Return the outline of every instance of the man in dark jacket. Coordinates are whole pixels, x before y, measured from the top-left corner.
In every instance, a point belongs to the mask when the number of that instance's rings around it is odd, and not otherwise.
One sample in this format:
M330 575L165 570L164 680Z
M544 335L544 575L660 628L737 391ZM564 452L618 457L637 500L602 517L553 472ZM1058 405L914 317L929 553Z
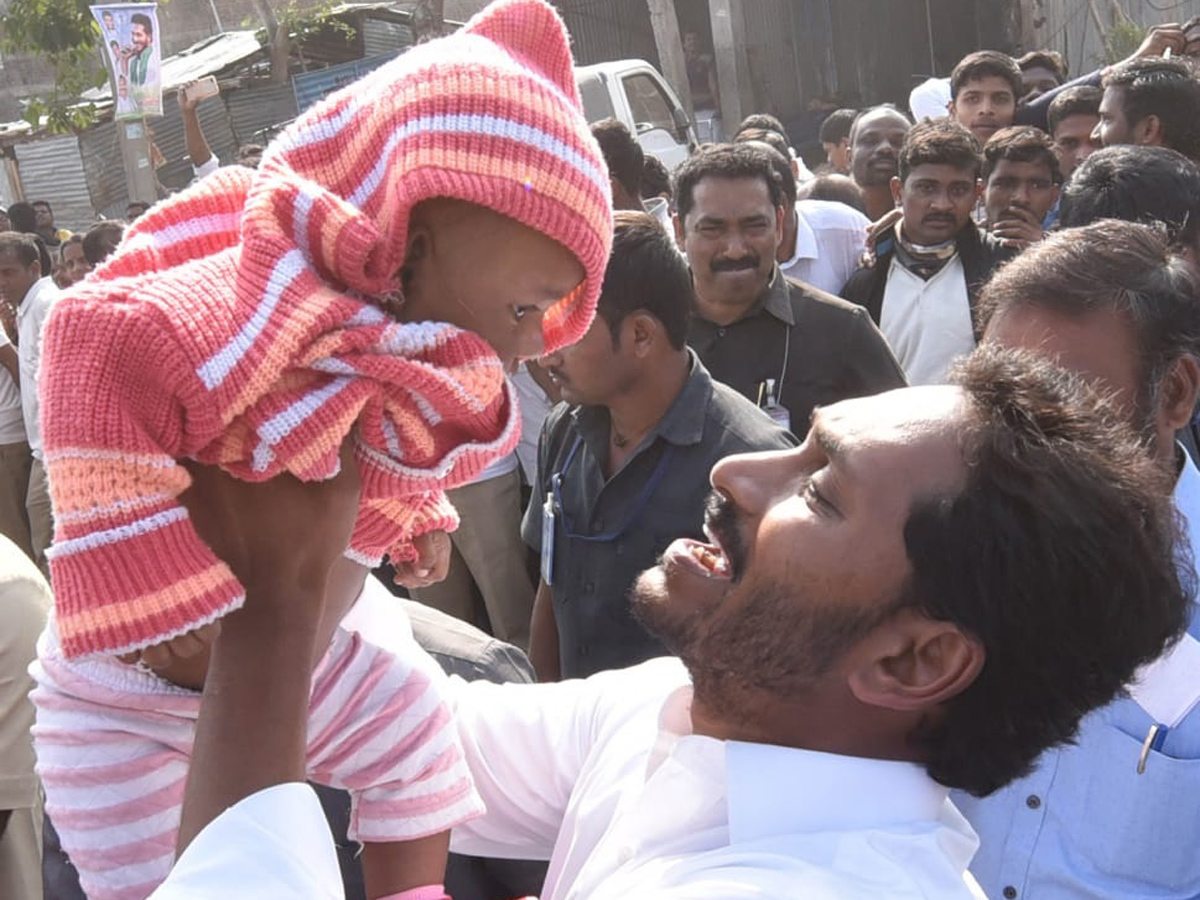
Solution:
M951 121L921 122L909 131L900 155L898 176L892 182L893 195L904 216L878 240L874 264L855 273L841 292L844 298L865 307L884 335L902 366L911 385L942 383L953 361L973 350L979 333L974 309L979 291L997 264L1015 253L979 231L970 216L982 191L980 146L971 132Z

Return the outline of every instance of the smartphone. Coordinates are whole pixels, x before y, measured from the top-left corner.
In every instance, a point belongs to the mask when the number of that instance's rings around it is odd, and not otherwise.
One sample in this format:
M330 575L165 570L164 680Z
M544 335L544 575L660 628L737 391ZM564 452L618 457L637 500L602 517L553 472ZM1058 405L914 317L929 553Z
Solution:
M215 96L220 93L216 78L210 75L200 79L186 89L186 93L188 101L196 101L210 97Z

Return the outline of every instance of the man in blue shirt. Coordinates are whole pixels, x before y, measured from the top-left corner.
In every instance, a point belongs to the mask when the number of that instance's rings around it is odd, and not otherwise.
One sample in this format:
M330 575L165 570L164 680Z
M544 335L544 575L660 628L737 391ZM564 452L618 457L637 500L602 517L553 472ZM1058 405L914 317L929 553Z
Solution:
M1128 695L1085 717L1076 744L1047 751L1030 774L983 799L958 794L954 800L980 835L982 845L970 868L990 898L1076 900L1087 898L1194 898L1200 894L1200 605L1193 598L1187 635L1131 684ZM1186 260L1167 251L1160 233L1144 225L1106 221L1058 234L1031 249L997 274L981 298L986 324L984 342L1047 354L1105 390L1174 485L1175 506L1191 527L1181 574L1195 588L1190 558L1200 556L1200 473L1176 440L1176 431L1188 423L1200 395L1200 314Z

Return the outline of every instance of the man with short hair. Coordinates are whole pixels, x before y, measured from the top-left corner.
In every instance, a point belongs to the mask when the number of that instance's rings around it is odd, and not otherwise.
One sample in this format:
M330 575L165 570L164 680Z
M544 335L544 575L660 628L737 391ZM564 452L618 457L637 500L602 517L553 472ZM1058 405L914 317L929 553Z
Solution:
M858 112L857 110L842 108L830 113L822 123L819 132L819 139L826 156L826 171L820 174L839 174L846 175L850 174L849 153L850 131Z
M1064 90L1051 102L1048 113L1048 128L1059 163L1059 168L1064 182L1068 181L1077 167L1102 145L1092 135L1099 122L1099 109L1103 91L1096 87L1084 85Z
M130 17L130 33L131 47L125 51L128 59L129 84L140 88L154 79L151 75L154 49L153 45L154 37L152 19L147 15L138 11Z
M82 280L91 271L92 267L88 261L83 249L83 235L73 234L60 246L60 287L66 288Z
M971 867L988 896L1074 900L1106 898L1193 896L1200 881L1200 687L1200 605L1196 600L1192 558L1200 558L1200 472L1175 441L1175 432L1189 421L1200 394L1200 308L1194 271L1168 249L1166 238L1158 229L1124 222L1106 221L1050 237L999 272L984 292L985 345L1022 349L1046 356L1096 385L1141 441L1141 456L1156 463L1165 482L1174 485L1174 503L1191 534L1179 556L1181 574L1189 593L1187 634L1130 683L1129 694L1085 717L1075 744L1046 751L1029 774L987 797L957 796L956 802L979 833L982 846ZM1046 540L1057 545L1062 536L1046 534Z
M803 160L791 146L791 138L781 121L776 116L766 113L753 113L745 117L736 130L731 140L735 142L746 139L759 140L762 136L753 132L769 131L777 135L789 146L786 155L790 161L797 183L803 183L815 177Z
M454 830L455 850L550 859L544 900L695 897L947 898L972 897L963 873L977 840L947 800L948 786L987 794L1023 772L1045 749L1070 739L1083 713L1112 699L1140 666L1181 632L1187 603L1174 560L1174 524L1154 466L1081 383L1051 365L991 350L972 359L959 387L914 389L822 408L808 444L794 451L729 458L714 469L709 542L677 541L640 581L633 603L680 657L556 685L456 684L455 720L487 814ZM291 659L303 684L314 663L301 648L326 611L320 595L277 599L256 589L217 636L184 810L188 845L155 900L222 897L233 883L245 894L283 898L336 897L338 874L330 836L303 776L307 693L270 674ZM239 535L244 559L292 579L333 566L353 517L330 517L329 486L284 482L264 508L260 486L231 480L220 515L235 524L258 512L257 527ZM279 535L314 515L322 528L303 569ZM353 479L335 481L334 511L353 507Z
M859 265L870 221L862 213L839 203L820 200L798 200L797 186L788 162L786 142L773 132L752 129L743 132L736 142L753 144L767 153L780 176L786 211L782 237L776 256L784 276L829 293L836 293Z
M71 236L71 232L65 229L58 228L55 224L53 211L48 201L40 200L31 202L36 218L36 233L42 240L47 248L56 249Z
M764 150L743 144L705 148L683 163L676 172L676 237L688 257L695 289L695 313L687 340L712 375L756 403L788 411L790 430L804 435L814 408L845 398L872 394L904 384L902 373L881 335L863 311L833 296L785 278L775 262L787 213L783 181Z
M1026 126L1015 126L998 131L983 148L984 157L982 175L985 187L984 202L987 229L1005 247L1016 250L1023 250L1043 237L1043 224L1058 200L1062 178L1052 143L1048 135L1038 129Z
M1022 105L1033 101L1047 92L1053 90L1063 84L1067 79L1067 68L1061 52L1046 50L1031 51L1015 60L1022 77L1022 94L1019 101Z
M951 73L951 100L948 107L950 117L971 131L982 146L998 131L1013 124L1018 98L1024 94L1021 71L1011 57L995 51L978 51L963 58Z
M862 191L867 217L872 221L877 221L896 207L890 182L897 174L898 159L907 133L913 123L895 107L883 104L860 112L853 123L850 134L849 161L853 179Z
M665 648L634 619L625 597L639 574L651 566L675 536L701 537L709 474L714 464L732 453L791 448L796 441L735 391L714 381L685 343L692 296L689 273L670 236L646 213L622 212L617 214L614 244L595 320L581 341L541 359L541 364L565 400L548 417L539 440L538 472L523 528L525 542L542 557L542 575L533 612L531 657L541 681L585 677L599 671L633 665L663 654Z
M1200 82L1191 63L1185 60L1148 57L1128 61L1109 72L1103 80L1104 92L1099 109L1100 119L1092 135L1106 147L1121 144L1164 146L1176 150L1194 160L1200 160Z
M902 212L901 218L877 239L875 264L856 272L840 295L864 307L889 341L911 384L942 384L953 362L975 348L977 334L976 303L979 290L1007 251L979 231L971 216L982 190L979 144L968 130L951 120L923 121L909 131L899 158L898 174L892 181L893 200Z
M38 381L42 344L42 327L58 292L50 276L42 274L38 248L34 236L14 232L0 233L0 298L17 309L19 371L24 425L32 458L26 505L34 560L43 573L49 571L45 553L53 538L53 522L42 447L39 414Z
M150 209L150 204L143 201L132 201L126 206L125 217L125 221L130 224Z
M609 118L591 123L591 133L599 144L607 165L612 188L614 210L643 210L640 186L644 165L645 152L625 124L614 118Z
M119 245L124 233L124 225L120 222L109 220L102 220L91 227L83 237L82 246L85 257L90 266L94 268L98 266L114 252Z
M1165 225L1174 249L1194 263L1200 263L1200 166L1176 151L1161 147L1123 145L1099 150L1088 158L1062 190L1061 219L1063 228L1077 228L1106 218L1145 223L1157 222Z

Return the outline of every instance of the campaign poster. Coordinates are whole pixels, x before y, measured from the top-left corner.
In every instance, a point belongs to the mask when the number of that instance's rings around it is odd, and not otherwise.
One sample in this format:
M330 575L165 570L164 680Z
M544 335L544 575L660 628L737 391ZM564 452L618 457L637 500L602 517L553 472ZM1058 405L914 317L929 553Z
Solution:
M116 119L132 119L162 115L161 44L156 3L120 3L90 6L92 13L99 26L111 80Z

